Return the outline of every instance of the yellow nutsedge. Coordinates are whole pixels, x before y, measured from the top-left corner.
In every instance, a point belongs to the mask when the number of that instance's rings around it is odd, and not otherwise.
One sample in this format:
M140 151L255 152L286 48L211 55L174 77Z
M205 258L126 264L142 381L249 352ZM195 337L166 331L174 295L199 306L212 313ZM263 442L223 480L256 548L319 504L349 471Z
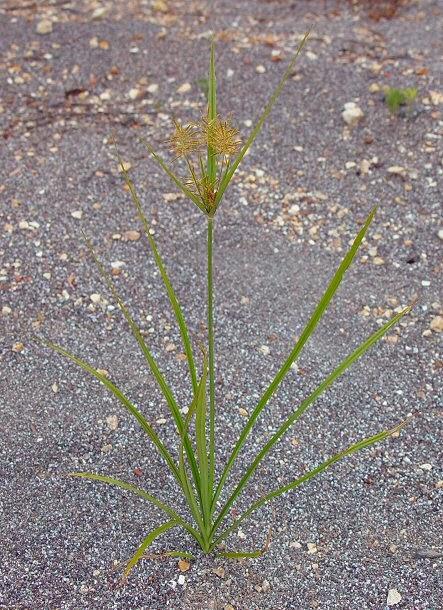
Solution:
M202 147L202 142L199 136L199 131L195 125L191 124L184 126L175 120L174 121L175 130L168 141L170 149L176 154L177 158L181 157L185 157Z
M233 156L238 152L241 142L238 136L239 131L226 120L222 121L219 116L214 119L202 119L202 130L209 148L210 147L218 154L229 156Z

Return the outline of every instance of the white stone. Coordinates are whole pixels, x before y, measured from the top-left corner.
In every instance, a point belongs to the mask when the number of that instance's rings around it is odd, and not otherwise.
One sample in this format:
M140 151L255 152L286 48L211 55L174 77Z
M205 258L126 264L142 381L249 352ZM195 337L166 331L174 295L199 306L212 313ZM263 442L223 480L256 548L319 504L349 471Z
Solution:
M51 21L47 19L42 19L42 20L38 22L36 28L36 32L41 35L45 35L51 33L53 30L53 25Z
M291 216L295 216L299 213L300 209L299 205L295 204L294 204L289 208L288 213Z
M392 606L396 605L401 602L402 597L400 593L399 593L397 589L393 588L388 591L387 599L386 604L387 602L387 606Z
M140 94L140 90L136 88L131 88L128 93L128 97L132 100L134 100L138 98Z
M427 471L431 471L433 466L429 463L425 463L421 465L420 464L420 468Z
M113 431L117 430L118 426L118 417L115 415L111 415L106 417L106 422L109 429Z
M345 103L343 112L342 113L342 117L345 123L351 127L356 125L364 116L362 109L354 102Z
M190 92L192 87L190 83L186 82L188 83L183 83L177 90L178 93L183 94Z
M148 93L153 94L157 93L159 89L159 85L156 83L151 83L147 88Z

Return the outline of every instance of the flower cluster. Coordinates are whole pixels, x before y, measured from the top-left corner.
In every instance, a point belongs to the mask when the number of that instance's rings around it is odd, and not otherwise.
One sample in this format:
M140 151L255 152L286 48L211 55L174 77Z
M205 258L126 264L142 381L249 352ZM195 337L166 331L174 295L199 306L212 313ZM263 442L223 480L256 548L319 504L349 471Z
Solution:
M238 130L232 126L229 120L223 120L218 116L213 119L204 117L200 122L184 125L174 120L174 131L168 140L169 147L177 159L183 158L186 163L187 171L186 185L193 194L198 197L208 213L213 212L217 195L218 188L231 163L231 158L238 153L241 143ZM206 160L212 159L214 170L210 171L209 164Z

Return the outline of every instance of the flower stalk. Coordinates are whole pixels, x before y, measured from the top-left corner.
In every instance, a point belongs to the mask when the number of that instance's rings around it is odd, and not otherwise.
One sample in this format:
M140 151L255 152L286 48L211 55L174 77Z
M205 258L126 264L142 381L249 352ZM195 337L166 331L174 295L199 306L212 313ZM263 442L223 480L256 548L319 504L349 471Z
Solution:
M215 359L214 316L213 260L213 251L214 231L215 217L208 217L207 222L207 299L208 335L209 380L209 403L210 407L209 412L210 425L209 436L209 469L210 477L209 482L211 493L211 506L212 502L213 487L215 478L215 462L216 458L215 431L216 406L215 401Z

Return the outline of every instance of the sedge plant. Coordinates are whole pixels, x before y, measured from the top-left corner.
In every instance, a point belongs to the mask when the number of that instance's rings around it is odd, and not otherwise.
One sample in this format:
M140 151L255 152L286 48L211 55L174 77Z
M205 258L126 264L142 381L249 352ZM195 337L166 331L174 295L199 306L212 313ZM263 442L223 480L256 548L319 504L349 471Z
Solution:
M389 320L346 357L291 413L258 451L237 482L231 483L232 471L258 419L264 414L269 403L312 335L332 300L356 255L374 217L375 209L371 211L330 281L298 339L250 414L224 465L216 463L216 389L214 295L213 270L214 231L217 212L227 189L237 169L256 138L292 73L296 60L308 38L306 34L246 140L242 144L237 130L229 120L221 118L217 111L217 98L214 43L211 47L208 81L207 114L197 123L184 125L176 121L169 145L183 172L165 161L147 141L142 140L151 157L204 216L207 227L207 345L199 347L202 355L197 357L184 315L151 231L138 194L126 166L117 152L120 168L144 231L149 249L159 271L178 325L189 372L192 401L187 410L180 407L172 389L160 368L143 334L122 298L110 274L99 259L91 242L84 237L102 278L118 305L163 395L178 434L177 446L172 450L166 446L145 414L101 371L63 347L45 340L46 345L67 358L101 382L136 420L164 461L187 507L187 515L182 514L183 500L173 507L151 493L130 483L102 474L78 472L72 476L113 485L136 494L165 513L165 521L147 535L125 567L124 576L128 575L155 539L172 528L179 527L195 539L204 553L218 552L225 557L256 557L264 551L225 550L226 541L242 522L269 502L307 482L344 458L390 436L401 428L404 422L353 444L282 486L278 486L251 503L243 513L232 519L231 509L247 489L252 476L277 443L322 394L396 324L411 308L406 308ZM192 557L188 551L169 551L168 556Z
M392 114L395 114L399 112L400 108L406 106L410 108L416 100L418 93L418 89L414 87L402 88L390 87L385 90L385 102L389 109Z

